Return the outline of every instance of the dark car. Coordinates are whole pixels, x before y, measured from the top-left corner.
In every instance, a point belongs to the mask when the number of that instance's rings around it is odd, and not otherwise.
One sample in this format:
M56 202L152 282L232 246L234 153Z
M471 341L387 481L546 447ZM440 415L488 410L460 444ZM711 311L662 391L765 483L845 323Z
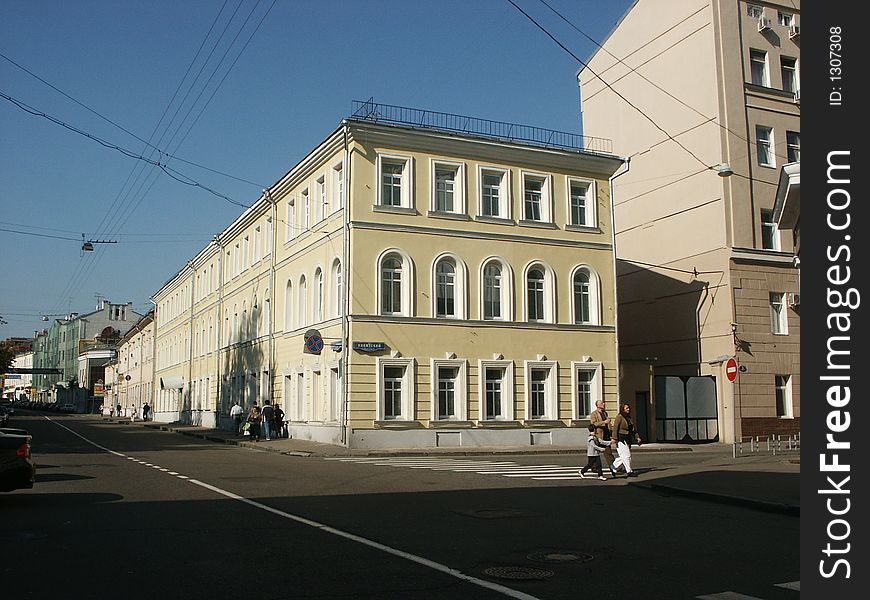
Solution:
M32 459L31 450L32 437L26 430L5 427L0 429L0 492L6 492L18 489L32 488L35 480L35 466Z

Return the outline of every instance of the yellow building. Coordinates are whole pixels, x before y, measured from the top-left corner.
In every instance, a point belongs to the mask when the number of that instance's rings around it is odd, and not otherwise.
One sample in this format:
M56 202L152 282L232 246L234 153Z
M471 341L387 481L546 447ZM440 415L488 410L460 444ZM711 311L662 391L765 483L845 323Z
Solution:
M600 145L607 141L423 111L368 103L358 103L356 112L274 185L154 296L157 312L156 418L229 427L228 410L236 400L247 409L254 400L280 404L294 437L359 447L483 446L581 443L594 401L602 397L613 410L617 401L614 264L609 179L623 162Z

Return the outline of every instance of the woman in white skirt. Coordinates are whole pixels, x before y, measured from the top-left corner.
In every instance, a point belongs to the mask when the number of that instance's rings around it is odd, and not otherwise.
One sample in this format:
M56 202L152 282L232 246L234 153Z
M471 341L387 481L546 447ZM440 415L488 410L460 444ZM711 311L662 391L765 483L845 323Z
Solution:
M618 458L610 466L611 474L615 479L616 473L620 467L624 467L628 477L635 477L636 473L632 470L631 463L631 446L634 442L640 445L641 439L637 433L630 414L630 406L624 403L613 423L613 432L612 443L617 445Z

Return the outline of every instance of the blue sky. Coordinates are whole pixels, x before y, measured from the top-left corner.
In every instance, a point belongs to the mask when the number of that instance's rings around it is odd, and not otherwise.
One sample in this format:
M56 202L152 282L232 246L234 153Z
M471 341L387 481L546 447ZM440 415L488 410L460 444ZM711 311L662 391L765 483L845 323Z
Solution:
M47 325L39 316L92 311L99 295L117 303L131 301L138 312L150 308L149 297L212 238L236 218L243 208L205 190L180 183L147 162L126 156L116 148L157 160L155 146L177 158L161 158L178 177L186 177L238 203L250 204L335 128L357 98L580 133L579 95L574 76L580 65L506 0L321 0L154 0L146 2L4 0L0 5L0 191L0 256L4 265L0 337L29 336ZM572 24L596 40L603 40L632 2L628 0L546 0ZM581 59L587 59L596 47L539 0L513 0ZM81 251L82 233L88 240L114 241L86 254ZM113 149L84 136L95 136Z

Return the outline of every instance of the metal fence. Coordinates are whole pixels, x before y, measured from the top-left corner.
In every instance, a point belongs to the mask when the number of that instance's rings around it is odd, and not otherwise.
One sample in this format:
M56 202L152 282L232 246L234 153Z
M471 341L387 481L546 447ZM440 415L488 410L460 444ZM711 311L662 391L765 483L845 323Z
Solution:
M612 153L612 140L593 137L530 126L489 120L460 115L406 107L376 103L370 99L366 101L353 100L350 119L406 125L489 137L506 141L516 141L547 147L607 153Z
M769 454L774 455L800 451L800 433L795 434L779 435L767 435L745 436L733 443L733 458L762 454Z

